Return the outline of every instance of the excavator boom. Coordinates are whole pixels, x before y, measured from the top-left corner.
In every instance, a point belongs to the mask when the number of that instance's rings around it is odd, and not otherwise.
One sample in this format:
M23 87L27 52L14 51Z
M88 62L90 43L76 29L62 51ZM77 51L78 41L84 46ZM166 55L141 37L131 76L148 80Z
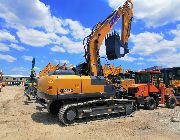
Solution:
M110 60L116 59L124 56L128 51L127 47L128 45L128 39L130 35L131 23L133 16L133 7L132 0L127 0L123 6L121 8L121 6L110 15L102 22L97 24L92 32L88 37L86 45L87 45L87 49L84 50L86 50L85 53L86 60L89 65L89 69L91 77L92 76L96 76L100 75L99 71L100 65L99 51L102 44L104 40L109 33L113 28L118 21L122 18L122 24L121 39L120 41L120 37L115 33L111 36L110 34L106 40L106 44L108 45L108 48L114 48L113 51L115 51L116 54L118 49L119 51L120 49L120 47L125 49L124 50L123 55L117 55L116 57L112 57L111 54L108 53L107 55ZM118 38L119 40L118 45L116 44ZM114 45L113 45L112 41L114 40L115 41ZM113 40L112 36L116 37ZM116 48L119 47L119 49Z

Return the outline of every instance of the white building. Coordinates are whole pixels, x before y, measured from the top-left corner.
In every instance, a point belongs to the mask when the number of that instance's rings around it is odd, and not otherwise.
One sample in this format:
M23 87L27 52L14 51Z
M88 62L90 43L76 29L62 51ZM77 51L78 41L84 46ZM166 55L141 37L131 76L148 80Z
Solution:
M2 77L2 81L6 83L6 85L24 85L24 84L26 81L27 80L31 77L27 76L19 75L3 75Z

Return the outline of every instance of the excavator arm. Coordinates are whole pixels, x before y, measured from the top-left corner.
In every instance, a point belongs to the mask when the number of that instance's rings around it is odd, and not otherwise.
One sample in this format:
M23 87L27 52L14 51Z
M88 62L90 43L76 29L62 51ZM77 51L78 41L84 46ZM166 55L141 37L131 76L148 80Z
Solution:
M49 74L47 73L49 73L55 70L60 69L60 64L52 66L54 65L50 62L49 64L48 62L48 64L43 70L39 72L39 77L45 76Z
M132 0L127 0L124 5L116 10L110 15L102 22L97 24L92 32L87 38L87 44L86 42L87 49L85 46L85 57L87 62L89 66L89 71L91 76L96 76L100 75L99 72L100 63L99 52L101 46L104 40L115 25L122 17L122 22L121 41L121 45L126 49L127 49L128 41L128 39L130 35L131 23L133 15L133 5Z

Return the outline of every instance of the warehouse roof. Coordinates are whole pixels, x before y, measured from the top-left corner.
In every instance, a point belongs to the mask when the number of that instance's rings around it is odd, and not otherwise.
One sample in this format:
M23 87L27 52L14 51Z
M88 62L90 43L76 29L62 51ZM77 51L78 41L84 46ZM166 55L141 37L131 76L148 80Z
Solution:
M31 76L19 75L3 75L3 77L8 77L21 78L29 78Z

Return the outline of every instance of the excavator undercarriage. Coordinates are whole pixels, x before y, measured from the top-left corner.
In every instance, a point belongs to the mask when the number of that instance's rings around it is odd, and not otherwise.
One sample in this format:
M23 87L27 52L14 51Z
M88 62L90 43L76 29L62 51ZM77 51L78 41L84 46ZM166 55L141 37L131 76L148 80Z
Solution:
M135 106L132 101L116 99L103 99L101 100L95 100L84 102L75 103L64 105L60 108L59 113L59 119L63 124L68 125L69 125L76 122L87 121L95 120L99 118L100 119L111 117L118 117L131 115L135 110Z
M60 122L64 125L71 125L75 123L91 121L99 119L116 117L126 117L133 114L134 111L135 113L136 107L135 102L131 100L119 99L98 98L97 98L82 98L74 99L76 98L69 100L69 99L49 100L47 102L47 108L48 112L54 115L58 115Z
M47 104L47 108L48 112L54 115L58 115L60 122L65 125L69 125L73 123L85 121L90 121L93 119L108 117L112 117L112 116L116 117L125 116L132 114L136 109L135 100L117 99L115 96L118 91L114 86L110 84L106 84L105 79L101 76L102 77L97 77L83 76L73 75L68 79L66 75L60 75L58 79L56 75L50 75L52 76L44 77L44 80L45 81L51 81L51 83L56 83L56 86L52 89L51 85L47 85L47 87L43 87L45 88L40 90L42 91L48 89L50 93L38 92L38 97L46 100ZM39 80L39 84L40 88L42 83L43 85L43 81ZM82 89L78 92L76 88L78 85L78 83L80 83L78 89ZM65 81L70 84L65 85ZM66 89L63 89L64 85ZM91 93L86 93L89 91ZM53 94L49 94L52 92ZM75 86L74 88L73 83ZM45 79L50 79L46 80ZM57 85L62 85L60 86Z

